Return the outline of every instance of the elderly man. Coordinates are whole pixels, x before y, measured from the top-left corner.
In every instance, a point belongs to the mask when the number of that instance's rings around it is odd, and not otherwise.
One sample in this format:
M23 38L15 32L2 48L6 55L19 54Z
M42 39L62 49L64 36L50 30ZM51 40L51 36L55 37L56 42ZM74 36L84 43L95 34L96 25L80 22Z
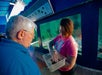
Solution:
M1 39L0 46L0 75L41 75L40 72L40 71L37 65L31 58L27 50L27 49L30 45L31 42L34 37L34 30L35 26L33 22L27 18L20 15L15 16L11 17L8 23L7 22L6 32L7 38L3 39Z

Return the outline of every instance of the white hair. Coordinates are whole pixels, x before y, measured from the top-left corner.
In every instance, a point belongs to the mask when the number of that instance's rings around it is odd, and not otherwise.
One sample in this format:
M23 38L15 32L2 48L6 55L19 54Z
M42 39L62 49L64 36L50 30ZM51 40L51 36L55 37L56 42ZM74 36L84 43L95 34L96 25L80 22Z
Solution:
M29 31L30 31L36 27L36 25L29 19L23 16L19 15L11 17L7 24L6 29L6 34L8 38L12 38L16 37L17 32L21 30L22 29Z

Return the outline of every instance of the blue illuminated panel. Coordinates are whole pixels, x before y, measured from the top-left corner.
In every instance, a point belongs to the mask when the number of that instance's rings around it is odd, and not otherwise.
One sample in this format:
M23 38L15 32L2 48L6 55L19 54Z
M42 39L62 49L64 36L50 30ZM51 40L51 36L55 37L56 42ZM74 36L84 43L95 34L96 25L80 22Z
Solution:
M33 8L29 10L32 11L30 15L26 16L29 18L34 21L35 21L39 19L44 18L46 16L48 16L54 13L54 12L51 5L49 0L40 0L36 2L32 7Z

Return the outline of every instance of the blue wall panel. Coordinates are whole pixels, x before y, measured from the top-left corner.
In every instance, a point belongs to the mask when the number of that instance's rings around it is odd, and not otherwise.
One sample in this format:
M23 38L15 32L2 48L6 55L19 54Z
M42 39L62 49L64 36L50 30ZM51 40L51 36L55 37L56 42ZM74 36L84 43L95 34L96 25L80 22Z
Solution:
M90 0L50 0L52 5L55 12L55 13L69 8L76 6L82 3L84 3L88 1L92 1Z
M6 19L6 17L4 16L0 16L0 33L3 32L4 34L5 30L5 26L7 22Z
M4 33L5 31L5 25L0 25L0 33Z

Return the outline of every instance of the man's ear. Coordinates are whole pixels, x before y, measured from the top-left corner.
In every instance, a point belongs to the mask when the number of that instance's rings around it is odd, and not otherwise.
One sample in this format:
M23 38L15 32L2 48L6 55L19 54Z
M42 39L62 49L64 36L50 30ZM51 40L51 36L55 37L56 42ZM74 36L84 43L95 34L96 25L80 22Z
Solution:
M25 31L24 30L20 30L17 34L16 37L17 35L17 39L22 39L24 37L25 33Z

